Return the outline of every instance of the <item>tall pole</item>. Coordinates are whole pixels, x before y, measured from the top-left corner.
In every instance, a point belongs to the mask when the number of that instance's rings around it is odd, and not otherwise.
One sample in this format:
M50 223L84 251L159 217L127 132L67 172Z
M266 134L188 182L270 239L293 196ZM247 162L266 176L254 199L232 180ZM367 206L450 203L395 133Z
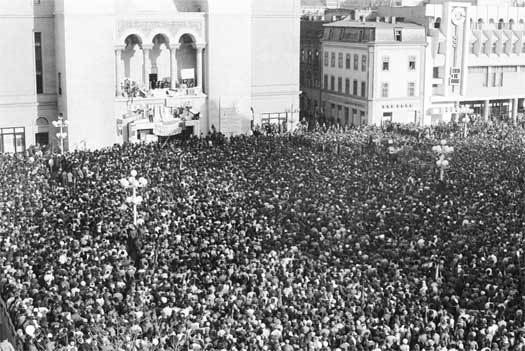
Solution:
M133 203L133 221L135 227L137 224L137 205L135 201ZM136 187L133 187L133 198L136 198Z

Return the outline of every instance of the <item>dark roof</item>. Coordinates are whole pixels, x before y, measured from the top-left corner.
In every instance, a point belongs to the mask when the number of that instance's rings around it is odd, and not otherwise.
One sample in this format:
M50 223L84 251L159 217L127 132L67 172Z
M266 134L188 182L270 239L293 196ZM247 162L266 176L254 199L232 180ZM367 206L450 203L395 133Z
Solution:
M362 22L360 21L343 20L334 22L328 23L323 26L330 27L345 27L368 28L390 28L394 27L399 28L418 28L422 26L416 24L404 22L396 22L395 24L382 22L370 21Z

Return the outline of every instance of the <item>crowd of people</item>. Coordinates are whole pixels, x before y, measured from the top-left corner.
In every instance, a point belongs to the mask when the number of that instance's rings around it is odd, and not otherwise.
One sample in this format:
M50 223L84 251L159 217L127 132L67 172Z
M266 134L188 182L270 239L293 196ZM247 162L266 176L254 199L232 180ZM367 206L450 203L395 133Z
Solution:
M26 155L2 155L0 161L0 296L4 299L21 342L26 350L360 350L435 350L525 350L523 256L525 173L524 130L511 128L502 140L484 134L447 140L454 148L445 182L439 182L437 167L418 167L391 157L386 145L409 146L427 157L439 140L431 136L369 128L354 130L328 130L300 134L241 136L205 142L123 145L97 151L78 151L59 156L34 151ZM147 187L139 190L144 200L138 207L139 225L133 226L133 214L126 200L130 193L118 183L133 170L149 181Z

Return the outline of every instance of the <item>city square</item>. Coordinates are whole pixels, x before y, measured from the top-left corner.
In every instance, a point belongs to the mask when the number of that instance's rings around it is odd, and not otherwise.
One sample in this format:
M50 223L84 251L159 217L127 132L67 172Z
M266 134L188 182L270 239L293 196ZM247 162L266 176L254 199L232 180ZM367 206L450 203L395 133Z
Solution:
M525 6L519 1L494 0L450 1L186 0L122 1L34 0L17 3L0 0L0 27L18 37L17 54L0 59L0 73L18 79L0 86L0 351L211 350L503 351L525 350L525 124L521 78L525 63L523 45Z

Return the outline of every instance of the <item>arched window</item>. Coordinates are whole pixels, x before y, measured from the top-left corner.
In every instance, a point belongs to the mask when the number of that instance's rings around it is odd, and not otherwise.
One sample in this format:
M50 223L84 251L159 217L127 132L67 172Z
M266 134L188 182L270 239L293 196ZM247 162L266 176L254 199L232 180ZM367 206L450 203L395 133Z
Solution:
M435 29L439 29L441 26L441 18L439 17L437 17L434 22L434 27Z
M37 127L45 127L49 126L49 122L47 118L43 117L39 117L38 119L37 117L36 123Z
M132 34L127 37L126 37L125 41L126 49L135 49L133 48L137 45L141 46L142 44L142 40L139 36L135 34Z
M503 19L499 19L498 24L498 29L500 30L505 29L505 23Z
M514 27L515 21L512 19L510 19L509 22L509 28L510 30L514 29Z
M483 19L481 18L479 18L477 23L478 27L479 30L483 29L484 23Z

